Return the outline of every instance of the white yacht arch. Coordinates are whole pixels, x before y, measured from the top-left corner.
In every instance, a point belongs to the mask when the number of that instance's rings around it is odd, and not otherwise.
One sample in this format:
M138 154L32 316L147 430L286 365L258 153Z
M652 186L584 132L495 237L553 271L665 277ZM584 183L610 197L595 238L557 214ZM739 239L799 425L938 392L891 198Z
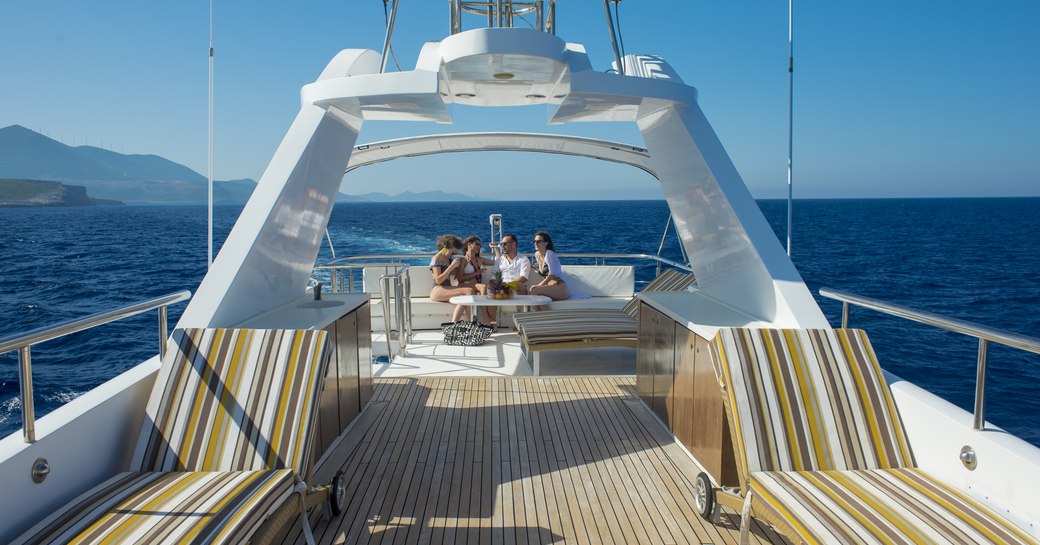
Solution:
M371 50L340 51L314 83L302 87L302 106L217 258L179 322L179 326L219 326L237 323L275 305L290 302L305 288L338 191L350 185L351 176L345 175L356 145L363 123L371 119L451 123L450 105L493 106L548 105L550 124L627 121L637 124L649 154L649 169L659 180L687 256L698 279L698 291L709 300L771 324L790 327L826 327L826 319L749 192L699 106L696 89L685 84L664 60L651 55L626 55L624 76L595 71L583 47L540 31L517 28L487 28L467 31L425 44L413 71L381 73L379 55ZM262 302L254 297L261 291L270 295Z
M427 135L381 141L356 146L351 156L346 173L362 167L401 158L416 157L446 153L490 151L533 152L589 158L633 166L646 172L655 178L648 151L644 148L611 141L566 135L507 132L481 132Z

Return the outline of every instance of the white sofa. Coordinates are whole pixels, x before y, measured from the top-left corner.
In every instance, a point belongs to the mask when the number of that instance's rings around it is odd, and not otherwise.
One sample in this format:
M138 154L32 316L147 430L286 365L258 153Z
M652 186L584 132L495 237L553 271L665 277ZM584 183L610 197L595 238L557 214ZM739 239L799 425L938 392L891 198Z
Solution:
M549 306L553 309L578 308L622 308L634 295L634 269L630 266L563 265L563 269L571 291L589 296L552 302ZM413 330L439 329L441 324L451 319L453 304L430 301L428 296L433 286L432 274L426 266L412 266L407 269L410 281ZM366 267L363 279L364 291L371 294L372 329L377 332L385 330L379 280L380 276L395 271L377 267ZM501 307L499 325L506 326L513 323L511 316L516 307ZM542 278L534 272L534 278L529 280L529 284L538 283ZM493 271L486 271L485 281L491 277ZM397 325L392 323L390 328L397 329Z

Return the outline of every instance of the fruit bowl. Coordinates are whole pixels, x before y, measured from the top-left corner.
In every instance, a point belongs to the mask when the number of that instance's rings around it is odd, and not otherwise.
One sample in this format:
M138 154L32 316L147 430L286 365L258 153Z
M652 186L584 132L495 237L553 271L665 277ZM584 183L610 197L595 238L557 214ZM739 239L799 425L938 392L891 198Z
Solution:
M489 298L503 300L512 298L518 286L517 282L503 282L497 277L488 282L487 295Z

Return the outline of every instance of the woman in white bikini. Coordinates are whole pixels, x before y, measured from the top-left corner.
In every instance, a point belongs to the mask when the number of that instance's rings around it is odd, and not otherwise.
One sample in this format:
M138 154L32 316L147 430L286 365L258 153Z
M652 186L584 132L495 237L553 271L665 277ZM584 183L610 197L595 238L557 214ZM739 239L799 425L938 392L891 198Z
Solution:
M462 242L464 267L456 270L456 278L460 287L473 287L478 294L487 294L486 286L482 281L485 266L495 265L495 261L481 257L482 244L479 237L471 235ZM496 327L494 311L491 307L481 307L484 321Z

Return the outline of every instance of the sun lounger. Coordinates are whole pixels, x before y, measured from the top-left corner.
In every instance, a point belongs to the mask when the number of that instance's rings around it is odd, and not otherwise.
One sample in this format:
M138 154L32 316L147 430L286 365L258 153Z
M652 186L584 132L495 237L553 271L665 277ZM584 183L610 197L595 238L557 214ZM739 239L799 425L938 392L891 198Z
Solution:
M712 343L712 355L724 389L741 477L741 492L712 491L706 474L698 476L698 490L709 490L708 498L697 498L703 515L707 515L715 501L742 511L741 543L747 543L750 515L772 524L795 543L1038 543L1015 525L962 492L935 479L916 466L898 411L865 332L857 330L781 330L721 329Z
M521 345L535 375L540 375L540 360L539 355L540 351L595 347L635 347L637 343L639 300L634 297L621 309L606 309L600 308L555 310L519 313L514 315L513 321L521 340ZM643 291L682 291L695 282L693 275L682 273L673 269L667 269L645 287Z
M175 330L147 405L147 411L130 470L117 475L81 495L22 535L15 543L246 543L270 516L285 505L294 505L298 516L302 507L326 496L329 489L309 487L318 401L330 354L325 331L200 329Z

